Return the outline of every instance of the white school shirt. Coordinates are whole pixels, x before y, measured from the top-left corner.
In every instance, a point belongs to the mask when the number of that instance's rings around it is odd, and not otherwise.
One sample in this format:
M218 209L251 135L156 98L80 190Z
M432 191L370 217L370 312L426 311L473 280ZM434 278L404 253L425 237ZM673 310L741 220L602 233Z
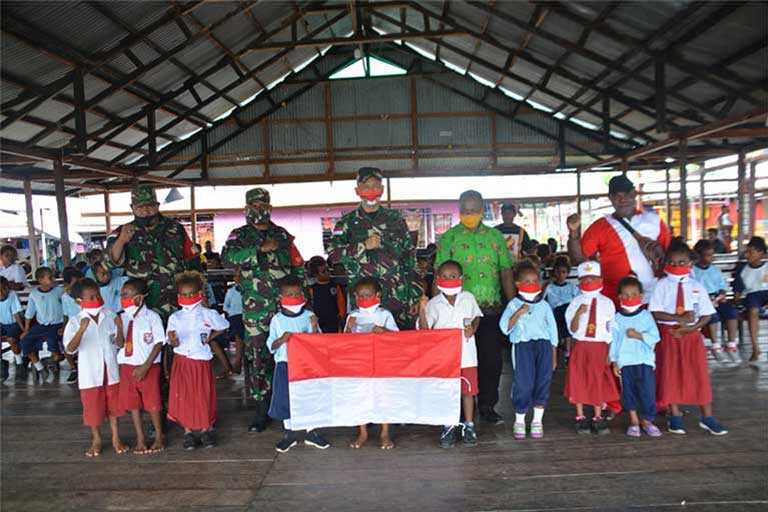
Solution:
M169 319L166 334L171 331L175 331L179 340L179 346L173 348L174 353L196 360L209 360L213 358L213 354L209 345L206 341L211 332L225 330L229 327L229 322L218 312L198 304L192 308L188 309L183 308L173 313Z
M442 329L457 328L462 330L462 337L461 368L477 367L477 350L474 336L468 338L463 335L464 319L472 319L484 316L471 292L461 291L456 297L454 305L451 304L442 292L428 301L426 312L427 321L429 329Z
M68 353L78 353L78 384L80 389L94 388L102 386L104 382L104 371L105 365L107 370L107 381L109 385L119 383L119 370L117 360L117 347L115 343L116 327L114 322L115 314L108 309L102 307L98 317L98 324L84 311L69 319L65 328L63 336L63 342L66 348L79 329L82 318L89 318L89 323L78 348L74 351L67 350Z
M28 286L28 282L25 271L21 265L17 263L14 263L6 267L0 264L0 276L4 277L10 282L24 285L25 287Z
M162 344L166 342L166 337L162 321L159 315L144 305L138 310L133 317L124 311L120 315L123 327L123 336L127 337L129 322L133 320L132 332L133 346L133 352L130 357L125 355L125 347L119 349L117 357L119 364L126 364L136 366L143 365L147 360L152 350L156 344ZM158 353L153 363L159 363L162 355Z
M610 343L612 339L611 330L615 315L615 305L610 299L601 293L593 294L589 294L583 292L573 299L567 308L565 314L566 325L574 340ZM591 302L593 298L597 298L596 328L594 337L587 337L586 335L589 319ZM571 323L578 309L581 304L585 304L588 308L581 316L579 320L579 328L575 331L571 331Z
M753 267L748 264L745 265L740 269L738 277L743 285L743 293L747 294L764 291L768 291L768 262L764 262L758 267Z
M688 325L694 325L702 316L715 314L715 309L704 286L690 276L682 277L683 287L684 305L685 311L694 311L694 322ZM649 312L664 312L670 314L676 314L677 293L679 278L667 276L660 279L651 297L649 308ZM657 323L667 325L677 325L679 322L657 320Z
M400 331L391 313L378 305L373 311L369 311L358 308L351 312L349 316L356 318L356 324L353 332L358 333L362 333L371 332L375 326L383 327L388 330L393 331Z

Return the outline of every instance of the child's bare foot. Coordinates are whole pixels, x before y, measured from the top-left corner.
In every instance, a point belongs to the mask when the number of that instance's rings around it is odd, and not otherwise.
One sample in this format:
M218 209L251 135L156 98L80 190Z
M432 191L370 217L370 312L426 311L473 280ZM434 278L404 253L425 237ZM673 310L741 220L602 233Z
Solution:
M367 442L368 438L367 432L360 432L356 440L351 443L350 442L350 447L354 449L359 449L364 446L365 443Z
M148 453L157 453L163 451L165 447L164 446L164 440L162 437L158 437L154 442L150 448L149 447Z
M133 448L133 453L139 455L147 454L148 450L145 443L143 442L138 443L137 441L137 445Z
M380 438L380 448L383 450L390 450L394 448L395 446L394 442L390 439L388 435L382 435Z
M118 438L119 439L113 439L112 443L115 453L119 455L125 453L129 451L129 447L126 445Z
M101 454L102 448L101 442L95 441L94 441L89 449L85 452L85 456L89 458L92 458L97 457Z
M756 362L758 361L761 354L762 353L758 350L753 350L753 352L749 360L751 362Z

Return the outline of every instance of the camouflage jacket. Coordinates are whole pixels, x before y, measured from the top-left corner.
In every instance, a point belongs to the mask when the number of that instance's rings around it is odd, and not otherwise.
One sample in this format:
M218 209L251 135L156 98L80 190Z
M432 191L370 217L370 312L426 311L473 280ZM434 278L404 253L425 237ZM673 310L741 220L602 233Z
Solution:
M406 309L414 305L423 293L415 270L416 266L415 249L405 220L397 210L381 207L371 215L359 208L344 215L336 225L330 244L329 259L332 263L341 263L345 267L351 284L363 277L374 277L379 279L382 289L382 302L385 307L396 310ZM381 247L373 250L366 250L364 241L373 234L379 234L381 238Z
M265 306L272 308L276 305L279 293L275 282L291 273L304 280L304 262L293 241L294 237L281 227L270 222L269 228L263 231L246 224L232 231L222 252L222 259L225 264L239 266L241 274L241 283L244 306L246 310ZM278 250L265 253L260 251L260 247L268 238L278 242Z
M197 269L193 244L182 225L175 220L160 215L158 224L151 227L140 227L134 224L136 230L134 236L124 247L122 265L115 265L110 258L104 258L109 267L122 266L127 276L145 279L150 287L147 302L150 307L164 310L176 305L175 275L188 269ZM108 238L108 252L110 252L122 229L120 225Z

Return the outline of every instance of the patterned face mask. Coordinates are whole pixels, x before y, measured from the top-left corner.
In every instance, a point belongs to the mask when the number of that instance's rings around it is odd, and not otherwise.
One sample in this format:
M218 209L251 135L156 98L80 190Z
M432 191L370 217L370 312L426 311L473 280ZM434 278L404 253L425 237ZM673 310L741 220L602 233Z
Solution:
M246 206L246 219L249 224L254 226L258 225L269 224L271 215L268 209L259 208L250 206Z

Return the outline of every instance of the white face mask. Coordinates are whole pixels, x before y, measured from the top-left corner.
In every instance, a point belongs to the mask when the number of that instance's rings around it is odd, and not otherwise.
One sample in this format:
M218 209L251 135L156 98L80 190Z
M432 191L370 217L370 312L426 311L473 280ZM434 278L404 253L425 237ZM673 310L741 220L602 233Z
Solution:
M293 314L297 314L301 312L304 307L306 303L301 303L303 304L295 305L281 305L281 307Z
M453 296L457 295L461 292L463 288L461 287L457 287L447 288L438 286L439 291L444 294L448 296Z
M541 292L533 292L535 293L527 292L518 292L522 298L526 300L527 301L532 302L539 296Z
M98 307L94 308L84 308L83 311L89 315L94 317L98 315L102 309L102 305Z
M593 296L601 293L603 289L602 287L595 290L589 291L585 291L580 289L581 294L588 296Z
M197 307L202 303L202 300L190 305L182 305L181 307L184 311L188 311L192 310Z
M363 199L363 203L365 206L370 208L374 207L379 204L379 200L372 201L365 199Z
M625 311L629 313L633 313L642 307L642 303L641 305L631 306L627 306L621 305L621 308Z
M123 310L126 314L130 316L134 316L138 309L138 306L134 305L124 308L123 309Z
M376 311L376 310L379 306L379 303L375 305L370 307L364 308L359 308L359 312L366 314L371 314Z

